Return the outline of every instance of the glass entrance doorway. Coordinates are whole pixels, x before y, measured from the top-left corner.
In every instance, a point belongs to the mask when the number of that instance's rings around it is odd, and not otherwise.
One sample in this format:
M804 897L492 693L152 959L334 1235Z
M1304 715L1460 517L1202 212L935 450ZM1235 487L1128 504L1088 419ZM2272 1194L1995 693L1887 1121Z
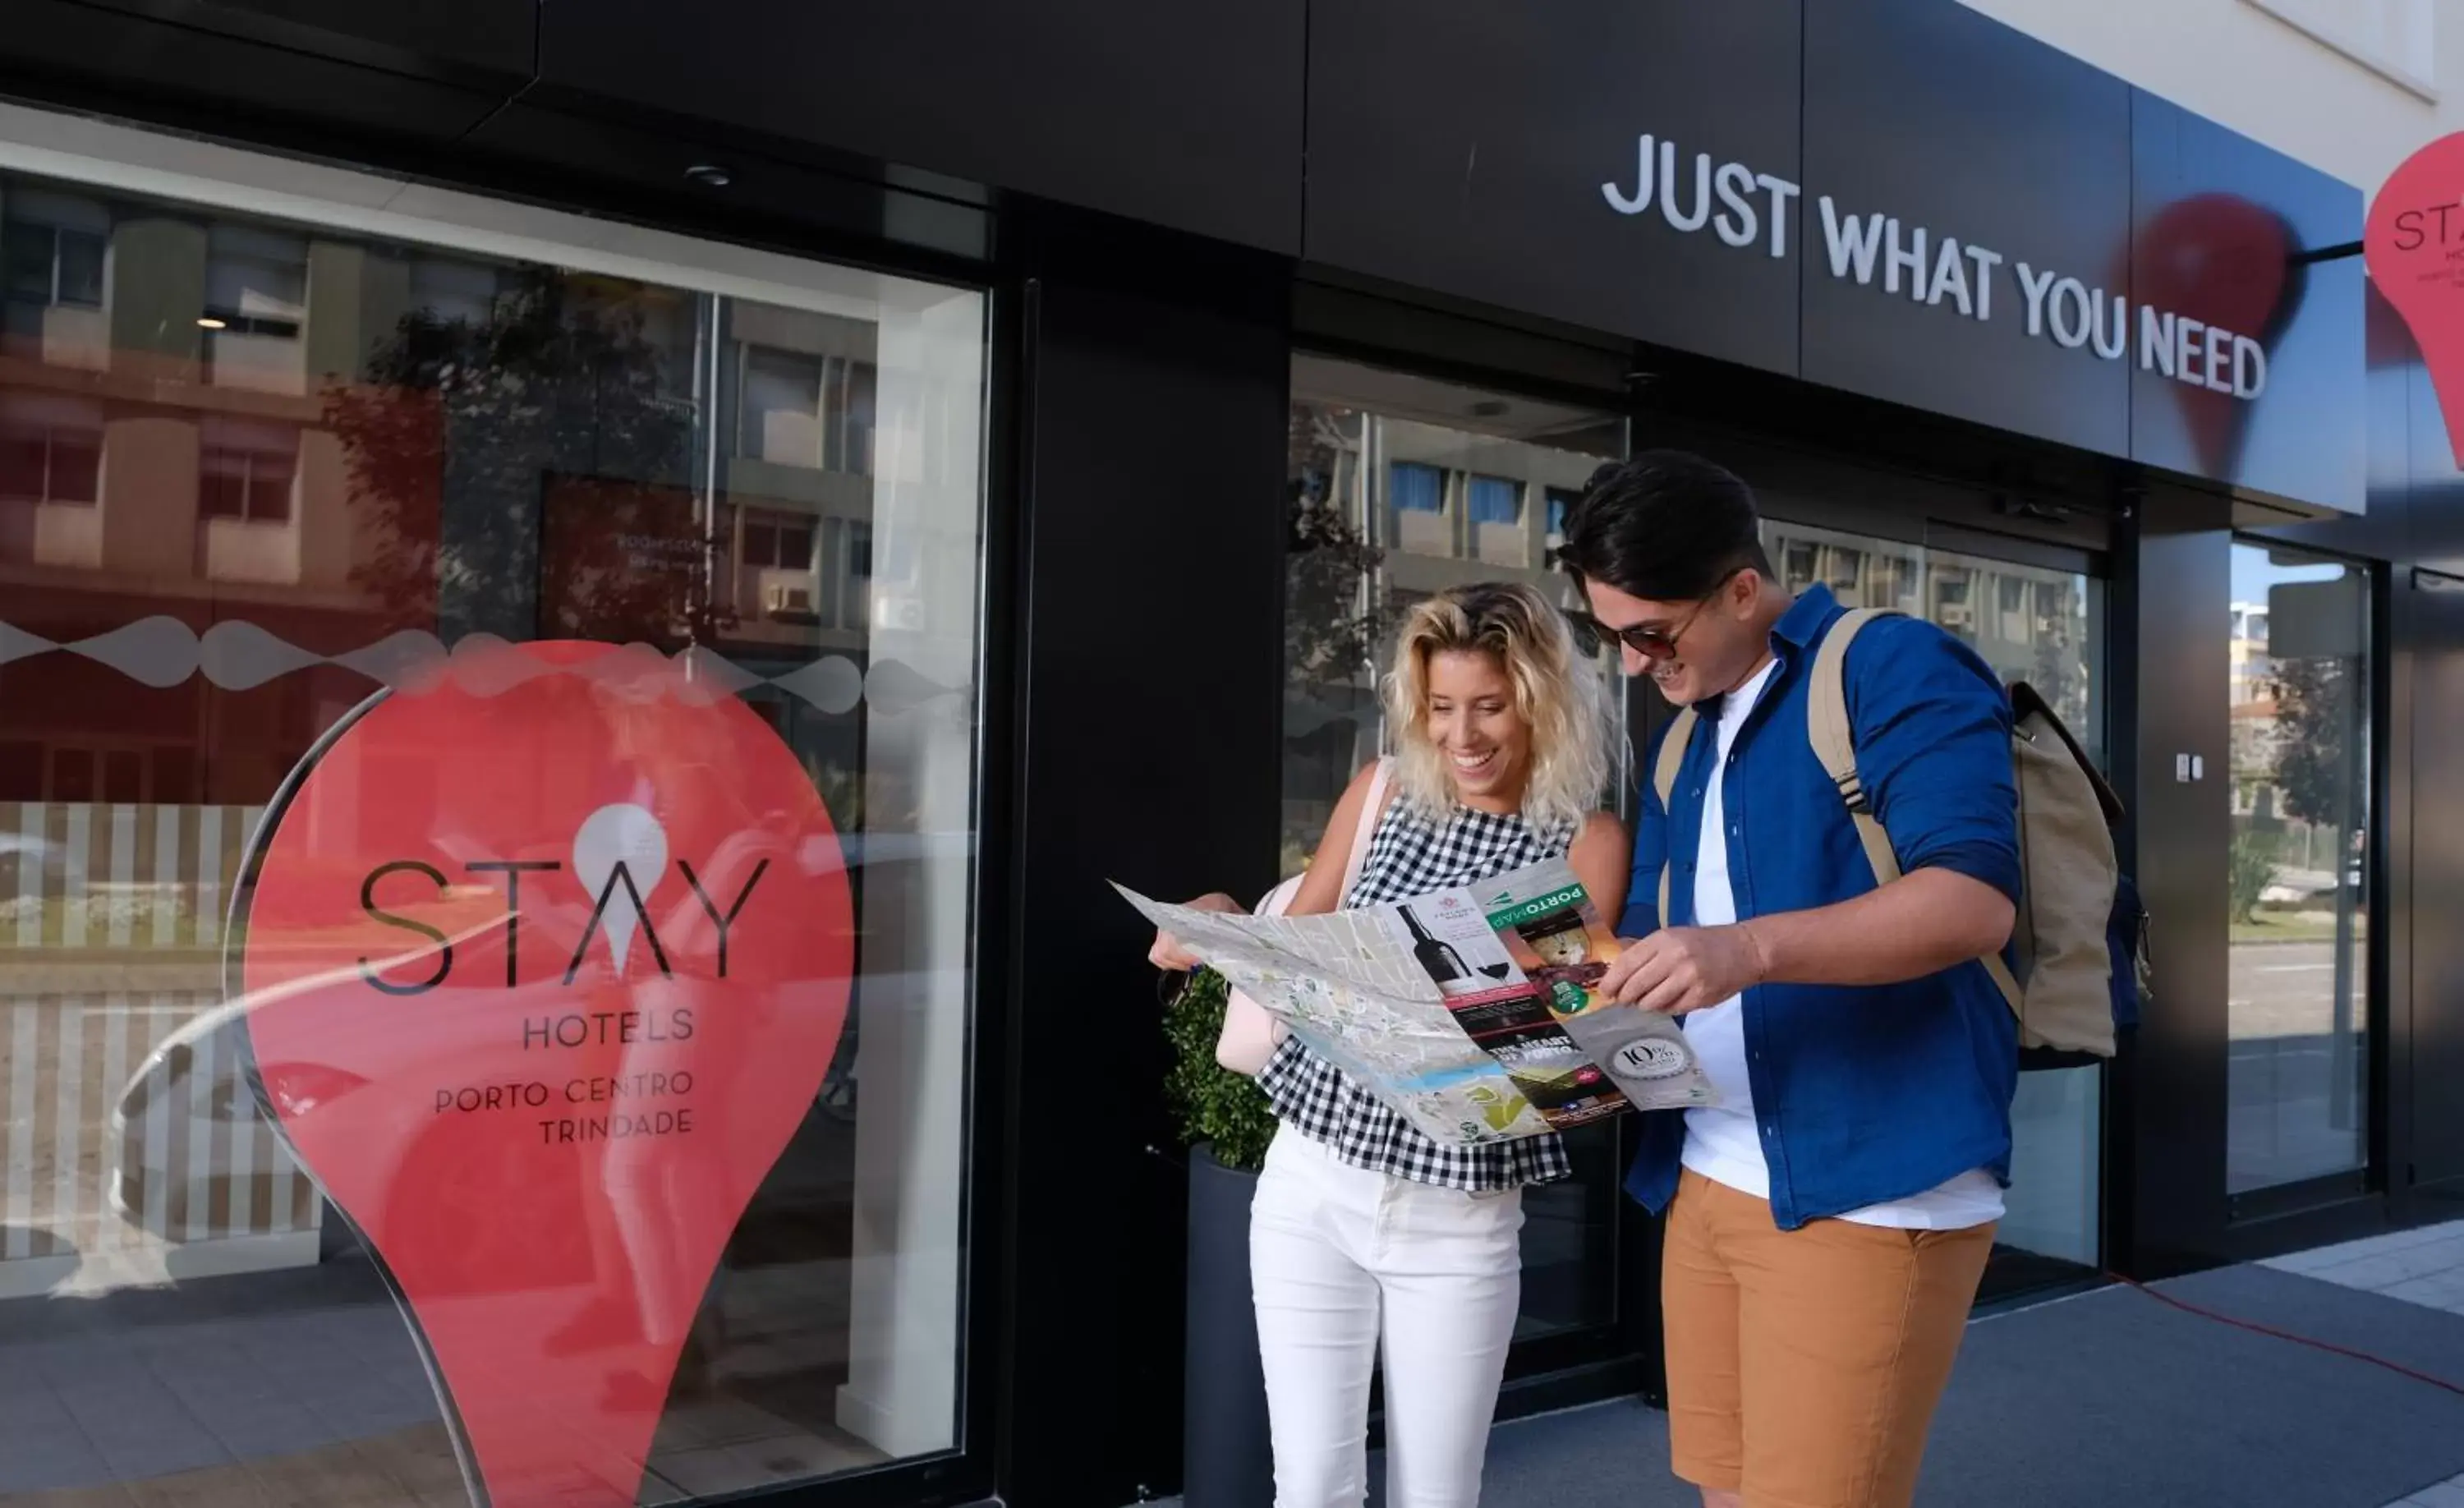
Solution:
M2025 681L2040 692L2100 767L2106 767L2105 583L2085 571L1995 557L1983 540L1972 548L1951 549L1833 531L1791 521L1768 521L1764 545L1791 593L1822 583L1851 607L1885 608L1926 618L1964 640L2007 682ZM1982 1297L1990 1299L2083 1276L2101 1264L2103 1068L2091 1064L2030 1069L2021 1073L2013 1110L2013 1181Z
M1416 600L1463 582L1523 580L1571 605L1570 584L1549 565L1567 507L1597 466L1625 455L1625 421L1615 414L1467 387L1306 355L1295 360L1291 414L1287 589L1283 873L1301 873L1348 781L1382 749L1384 736L1377 688L1400 611ZM1604 1338L1619 1320L1618 1240L1621 1160L1616 1124L1569 1134L1574 1178L1526 1191L1525 1278L1515 1372L1545 1370L1580 1359L1586 1339ZM1632 782L1620 776L1601 797L1603 806L1621 807Z

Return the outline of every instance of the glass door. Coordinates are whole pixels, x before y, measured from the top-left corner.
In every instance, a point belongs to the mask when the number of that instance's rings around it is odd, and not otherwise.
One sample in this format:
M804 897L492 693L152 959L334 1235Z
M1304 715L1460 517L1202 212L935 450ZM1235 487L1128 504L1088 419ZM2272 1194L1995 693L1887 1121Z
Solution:
M2233 837L2227 874L2230 901L2228 1192L2236 1198L2327 1179L2359 1185L2368 1166L2367 872L2371 757L2370 581L2364 567L2272 546L2238 541L2233 549L2233 612L2229 649Z
M1848 534L1788 521L1766 521L1765 545L1784 586L1793 593L1824 583L1848 606L1891 609L1925 618L1963 639L2007 682L2026 682L2041 693L2101 768L2106 760L2105 584L2078 564L2007 559L1991 553L1999 542L1959 536L1959 548ZM2095 1064L2067 1064L2024 1070L2014 1098L2013 1182L1981 1297L1990 1300L2085 1276L2101 1262L2102 1068Z
M1386 746L1377 688L1400 608L1457 583L1523 581L1572 606L1571 585L1549 566L1567 506L1598 465L1625 455L1626 421L1615 414L1462 386L1304 354L1295 360L1290 426L1282 849L1286 876L1304 869L1347 782ZM1526 1375L1591 1358L1617 1325L1621 1155L1615 1124L1568 1136L1576 1176L1526 1193L1524 1306L1510 1375ZM1622 810L1633 783L1622 767L1601 804Z

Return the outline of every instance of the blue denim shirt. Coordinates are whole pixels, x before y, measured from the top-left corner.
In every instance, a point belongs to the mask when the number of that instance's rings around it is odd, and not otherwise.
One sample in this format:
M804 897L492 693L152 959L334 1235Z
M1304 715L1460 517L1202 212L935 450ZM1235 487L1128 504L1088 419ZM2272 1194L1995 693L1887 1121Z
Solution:
M1782 1229L1926 1191L1971 1169L1987 1168L2007 1185L2016 1069L2016 1022L1982 965L1971 962L1922 980L1881 988L1767 983L1745 991L1742 1005L1749 1075L1769 1169L1773 1216ZM1991 668L1951 635L1918 619L1896 617L1872 622L1852 645L1843 672L1860 777L1907 873L1932 865L1969 875L2018 900L2020 875L2008 699ZM1809 673L1820 639L1845 609L1818 585L1797 599L1771 637L1777 666L1734 743L1723 785L1729 872L1740 919L1824 907L1874 890L1873 872L1841 798L1815 756L1805 730ZM1657 767L1658 739L1646 762L1630 900L1619 932L1632 939L1656 929L1661 863L1670 857L1670 924L1690 926L1705 790L1716 754L1717 702L1705 704L1664 812L1647 773ZM1629 1193L1655 1212L1665 1208L1678 1185L1684 1130L1682 1111L1645 1114L1641 1150L1625 1182Z

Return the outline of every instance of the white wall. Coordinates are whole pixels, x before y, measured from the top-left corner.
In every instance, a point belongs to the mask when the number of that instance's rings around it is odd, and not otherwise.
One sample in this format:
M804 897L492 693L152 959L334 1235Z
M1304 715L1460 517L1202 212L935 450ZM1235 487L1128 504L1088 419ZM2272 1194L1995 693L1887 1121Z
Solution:
M2371 192L2408 154L2430 140L2464 128L2464 11L2448 0L2419 0L2438 14L2425 80L2435 101L2409 84L2318 39L2277 12L2350 17L2382 7L2397 14L2413 0L1960 0L1970 7L2198 114Z

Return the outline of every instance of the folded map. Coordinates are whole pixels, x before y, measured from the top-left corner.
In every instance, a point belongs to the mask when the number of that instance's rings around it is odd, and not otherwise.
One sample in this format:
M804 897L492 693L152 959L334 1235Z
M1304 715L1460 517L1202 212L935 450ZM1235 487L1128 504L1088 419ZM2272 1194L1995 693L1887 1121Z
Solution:
M1116 885L1125 899L1414 1126L1444 1145L1474 1145L1561 1131L1638 1109L1683 1108L1713 1104L1716 1097L1675 1018L1602 1000L1596 986L1620 950L1565 861L1553 860L1470 885L1340 912L1292 918L1195 910L1155 902Z

